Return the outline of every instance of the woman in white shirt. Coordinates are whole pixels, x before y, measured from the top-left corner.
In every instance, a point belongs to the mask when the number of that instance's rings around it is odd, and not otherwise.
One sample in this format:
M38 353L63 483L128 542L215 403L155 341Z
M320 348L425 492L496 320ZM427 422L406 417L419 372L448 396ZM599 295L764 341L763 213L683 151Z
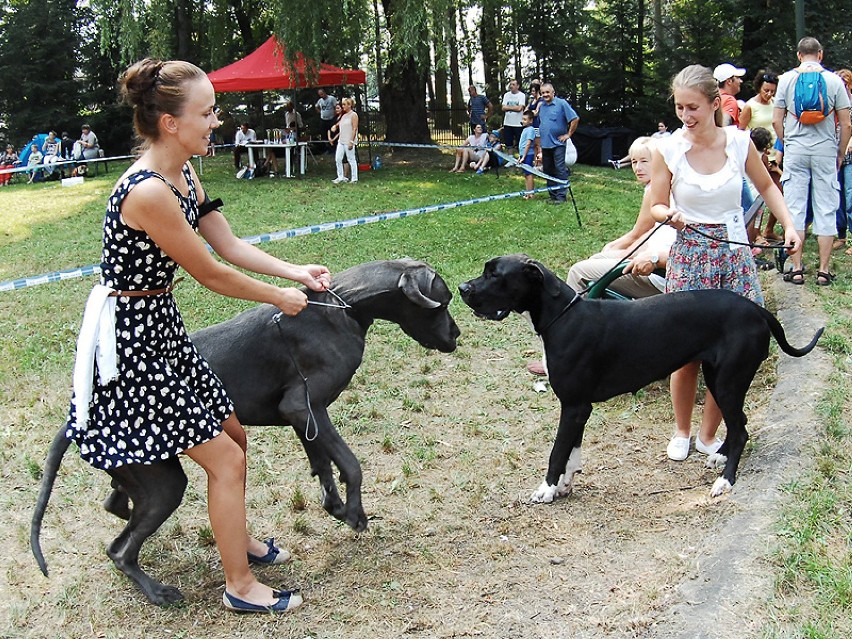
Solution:
M748 134L734 127L723 127L719 89L710 69L695 64L682 70L671 83L676 113L684 126L659 142L652 156L651 200L653 217L660 222L668 222L679 231L670 251L666 277L666 292L705 289L729 289L762 305L764 301L751 248L728 242L747 242L741 199L743 175L750 179L784 228L785 242L791 254L800 250L800 243L782 195L774 184ZM668 457L679 462L689 455L692 411L695 399L699 364L695 361L671 375L671 391L677 429L667 448ZM695 441L696 450L709 455L717 452L722 443L714 437L722 418L721 411L708 390L700 429Z
M474 128L474 132L466 140L464 146L456 148L456 158L454 168L449 171L461 173L465 171L469 163L478 161L482 156L483 149L484 149L488 140L487 134L484 132L484 128L481 124L477 124Z
M358 132L358 116L353 110L354 100L350 98L345 98L341 101L343 113L337 125L339 134L337 140L336 156L337 178L331 182L338 184L346 182L356 183L358 179L357 159L355 154ZM347 179L344 174L344 157L348 160L351 178Z

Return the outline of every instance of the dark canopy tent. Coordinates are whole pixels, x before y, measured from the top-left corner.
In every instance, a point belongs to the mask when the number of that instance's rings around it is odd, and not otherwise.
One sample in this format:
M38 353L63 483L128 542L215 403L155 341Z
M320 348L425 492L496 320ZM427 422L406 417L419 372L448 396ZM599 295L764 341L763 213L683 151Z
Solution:
M318 77L310 78L306 68L306 62L301 53L296 54L295 62L290 66L284 55L284 49L275 36L271 36L262 46L242 59L208 74L209 78L217 92L225 92L291 89L334 86L348 84L366 84L366 75L364 71L342 69L323 62L318 65Z

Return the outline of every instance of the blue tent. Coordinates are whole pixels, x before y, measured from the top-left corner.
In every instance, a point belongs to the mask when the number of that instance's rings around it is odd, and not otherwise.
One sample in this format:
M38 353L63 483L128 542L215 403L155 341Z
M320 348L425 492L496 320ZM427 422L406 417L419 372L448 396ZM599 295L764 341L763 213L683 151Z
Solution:
M34 135L33 137L25 146L19 156L19 159L22 165L26 165L30 155L32 144L37 144L39 150L41 150L45 141L49 135L45 133Z

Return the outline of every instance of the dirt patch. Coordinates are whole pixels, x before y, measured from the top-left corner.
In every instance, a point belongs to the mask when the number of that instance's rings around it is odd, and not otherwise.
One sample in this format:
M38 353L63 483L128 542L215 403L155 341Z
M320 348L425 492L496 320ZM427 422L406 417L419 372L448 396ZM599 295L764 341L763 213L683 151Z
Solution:
M730 639L753 635L763 622L755 602L765 600L771 593L773 574L765 560L774 545L774 530L782 497L781 487L798 476L810 462L807 453L818 432L815 405L823 388L808 381L828 379L832 369L829 357L818 348L805 358L780 357L778 361L778 381L762 420L752 420L750 428L755 450L749 458L749 479L738 483L730 499L742 507L737 513L713 532L710 547L703 557L700 575L678 587L681 600L668 611L649 638ZM778 315L792 344L804 344L818 327L825 326L825 319L807 299L807 291L784 285L776 279L771 291L777 301Z
M183 505L144 549L142 561L156 576L181 588L188 599L184 606L165 610L150 607L104 556L104 547L120 531L120 523L99 509L109 483L69 453L49 507L42 539L52 576L46 580L38 573L27 544L29 520L37 489L31 458L14 443L21 433L34 433L28 449L45 450L64 410L62 397L26 406L16 402L2 410L3 536L5 552L0 565L0 588L4 593L0 637L131 637L148 636L237 637L481 637L485 638L748 637L761 621L754 604L770 594L771 573L765 562L783 482L795 476L814 431L812 407L818 385L799 385L797 380L823 378L829 363L819 350L804 359L778 358L778 384L773 364L764 367L749 396L751 439L733 495L711 501L708 491L718 472L704 468L699 454L678 465L664 458L671 420L667 386L663 383L595 407L584 443L584 469L573 495L551 505L531 506L526 500L543 477L558 415L558 404L552 393L536 393L523 366L535 343L527 324L516 316L500 324L478 321L461 307L453 309L464 333L459 351L448 356L422 350L392 326L377 326L370 335L366 360L350 388L333 407L334 418L364 467L364 503L371 520L369 530L358 536L323 513L304 456L290 429L252 429L249 507L252 528L261 534L273 531L296 555L292 565L262 571L268 583L301 584L306 606L288 618L235 616L220 608L222 573L215 550L207 544L203 476L186 463L191 484ZM803 287L772 287L791 343L804 344L821 322L813 312L802 313ZM297 491L309 496L308 508L297 511L290 503ZM43 386L65 389L68 379L43 381Z

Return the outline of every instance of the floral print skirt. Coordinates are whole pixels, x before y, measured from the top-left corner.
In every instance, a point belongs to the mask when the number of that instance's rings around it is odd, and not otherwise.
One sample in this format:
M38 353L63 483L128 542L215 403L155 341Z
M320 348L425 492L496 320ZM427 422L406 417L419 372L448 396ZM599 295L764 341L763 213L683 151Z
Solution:
M669 253L666 277L666 292L708 289L726 289L741 295L762 306L764 305L764 299L759 282L757 268L750 248L746 246L731 247L727 241L727 227L723 224L691 224L678 233L677 238Z

